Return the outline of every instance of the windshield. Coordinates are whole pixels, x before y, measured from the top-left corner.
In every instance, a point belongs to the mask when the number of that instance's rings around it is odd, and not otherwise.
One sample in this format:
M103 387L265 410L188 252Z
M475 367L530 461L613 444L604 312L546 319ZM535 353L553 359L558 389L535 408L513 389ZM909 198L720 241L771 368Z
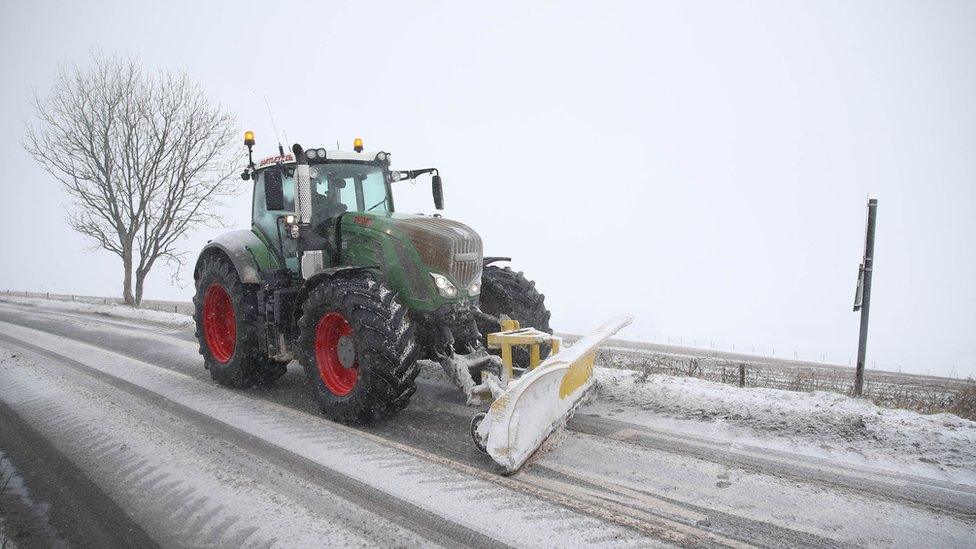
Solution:
M327 163L310 166L312 193L313 219L325 219L347 211L351 211L383 213L393 211L383 169L377 166L354 163Z

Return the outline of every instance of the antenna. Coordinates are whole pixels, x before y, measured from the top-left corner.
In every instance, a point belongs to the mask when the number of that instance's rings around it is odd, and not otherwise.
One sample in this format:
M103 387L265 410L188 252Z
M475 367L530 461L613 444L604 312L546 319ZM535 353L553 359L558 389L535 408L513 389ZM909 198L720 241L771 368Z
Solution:
M338 139L337 140L337 151L341 151L340 143Z
M269 100L265 94L264 98L275 133L275 135L278 139L279 151L279 156L284 156L284 150L280 138L280 134L276 125L275 119L273 115Z

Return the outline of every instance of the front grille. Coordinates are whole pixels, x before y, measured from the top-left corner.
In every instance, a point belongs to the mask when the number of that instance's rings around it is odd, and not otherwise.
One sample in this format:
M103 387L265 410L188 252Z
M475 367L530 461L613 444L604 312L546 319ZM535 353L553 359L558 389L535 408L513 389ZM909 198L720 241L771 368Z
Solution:
M468 226L458 222L441 218L424 217L396 220L396 226L408 236L425 264L436 272L446 273L464 287L480 277L482 269L482 242L480 236Z

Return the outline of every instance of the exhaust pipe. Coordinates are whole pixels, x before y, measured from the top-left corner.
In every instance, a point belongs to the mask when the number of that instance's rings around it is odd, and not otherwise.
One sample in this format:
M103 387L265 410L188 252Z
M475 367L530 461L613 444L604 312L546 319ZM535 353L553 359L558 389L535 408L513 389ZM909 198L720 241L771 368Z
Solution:
M310 169L303 149L300 144L295 143L292 148L296 163L295 174L295 207L298 218L299 224L309 224L311 221L311 192Z

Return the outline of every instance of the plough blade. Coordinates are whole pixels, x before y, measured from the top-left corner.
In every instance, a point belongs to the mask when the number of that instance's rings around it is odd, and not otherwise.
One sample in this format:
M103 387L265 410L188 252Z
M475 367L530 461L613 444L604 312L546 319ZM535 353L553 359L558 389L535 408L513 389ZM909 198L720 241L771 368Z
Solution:
M618 331L632 322L631 316L621 316L604 323L594 332L580 339L573 345L548 358L537 367L524 373L520 378L512 382L493 403L473 434L483 443L485 451L509 474L516 472L533 454L556 428L564 424L573 414L593 385L593 367L598 347Z

